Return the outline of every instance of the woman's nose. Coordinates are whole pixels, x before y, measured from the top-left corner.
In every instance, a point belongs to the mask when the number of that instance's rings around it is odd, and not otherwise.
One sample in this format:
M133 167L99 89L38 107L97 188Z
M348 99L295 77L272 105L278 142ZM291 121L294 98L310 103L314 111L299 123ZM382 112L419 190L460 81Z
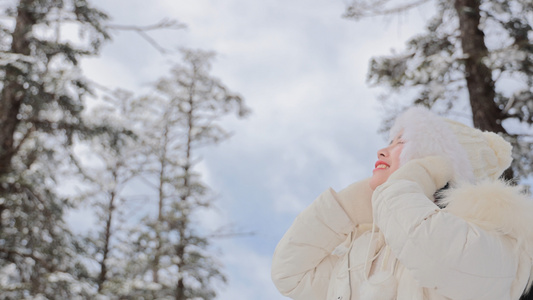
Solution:
M379 150L378 149L377 155L378 153L378 158L382 157L386 157L388 152L387 153L387 148L383 148Z

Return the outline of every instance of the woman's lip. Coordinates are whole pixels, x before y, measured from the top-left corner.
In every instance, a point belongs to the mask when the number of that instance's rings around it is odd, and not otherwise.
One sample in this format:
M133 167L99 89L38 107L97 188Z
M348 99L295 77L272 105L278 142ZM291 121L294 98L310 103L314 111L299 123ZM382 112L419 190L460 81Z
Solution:
M376 168L380 165L387 165L385 166L389 167L391 166L383 161L379 160L375 163L375 168Z

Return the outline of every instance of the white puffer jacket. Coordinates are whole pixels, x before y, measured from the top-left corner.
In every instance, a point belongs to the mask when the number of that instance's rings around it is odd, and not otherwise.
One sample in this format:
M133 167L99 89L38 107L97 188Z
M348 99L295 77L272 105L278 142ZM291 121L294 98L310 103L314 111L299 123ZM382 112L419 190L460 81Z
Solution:
M495 300L518 299L527 287L531 272L533 252L533 204L518 189L496 180L464 185L449 191L444 201L447 205L443 210L424 195L419 185L412 181L400 180L383 183L373 194L366 180L353 184L337 194L334 190L330 189L321 194L312 204L299 215L278 245L274 254L272 268L273 281L282 294L294 299L307 300L354 300L358 299L379 300L411 300L472 299ZM372 221L378 229L372 230Z

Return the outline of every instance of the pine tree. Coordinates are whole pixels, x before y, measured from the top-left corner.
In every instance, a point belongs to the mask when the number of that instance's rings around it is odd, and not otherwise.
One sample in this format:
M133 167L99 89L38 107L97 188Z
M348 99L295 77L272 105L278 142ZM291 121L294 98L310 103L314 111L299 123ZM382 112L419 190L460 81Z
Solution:
M379 1L352 0L346 10L344 17L356 20L364 17L400 13L423 4L433 2L436 6L437 13L428 23L425 32L410 39L407 44L407 49L400 53L372 58L368 78L371 84L389 87L391 92L384 100L384 106L393 109L383 128L389 127L394 114L406 107L415 104L425 105L440 113L454 117L466 115L476 128L499 133L512 143L514 162L504 175L508 179L529 177L533 169L533 138L531 131L533 120L533 36L531 14L533 2L528 0L501 1L497 0L434 0L408 1L394 2L389 0ZM397 103L391 99L390 95L405 92L417 93L409 102Z
M0 79L0 198L0 272L2 276L0 287L4 299L40 298L45 299L74 299L78 297L88 297L93 291L87 270L79 260L78 255L83 249L70 232L63 219L64 212L72 203L58 193L57 181L64 174L74 172L69 160L74 138L92 135L105 130L99 126L87 126L81 115L84 107L83 99L90 91L78 68L78 62L84 56L97 54L100 47L109 37L101 24L108 18L105 14L93 8L84 0L21 0L11 6L7 5L2 15L7 21L0 24ZM77 29L81 36L74 41L63 36L66 26Z
M137 250L133 257L143 258L143 265L137 259L130 269L144 272L136 275L137 279L150 277L154 288L148 291L150 297L159 298L171 297L177 300L194 299L214 299L215 295L214 283L226 281L221 268L209 251L210 241L206 233L202 233L200 225L195 220L195 215L202 209L210 207L213 197L194 168L199 161L198 148L215 144L228 137L227 132L218 124L218 120L228 114L235 112L239 116L243 116L248 112L240 96L231 92L220 81L209 74L213 53L197 50L183 50L183 63L176 64L173 68L170 76L159 79L154 86L154 93L139 99L140 103L137 107L145 112L144 129L140 134L145 144L146 154L150 159L148 164L149 178L156 193L157 210L155 214L144 219L142 227L135 230Z
M80 171L83 175L83 190L77 197L96 214L97 222L93 225L94 230L88 233L85 245L89 250L86 256L86 261L93 261L98 267L96 271L91 273L99 294L110 296L121 294L126 276L124 273L122 261L129 259L123 255L122 250L124 235L124 224L131 220L125 217L125 212L129 211L132 204L124 193L130 182L138 176L142 170L144 157L138 151L139 142L136 136L133 132L134 126L131 115L134 110L133 105L133 93L123 90L117 89L104 98L104 102L91 108L87 114L87 119L92 124L106 127L110 129L104 133L83 141L78 142L73 160L77 162Z

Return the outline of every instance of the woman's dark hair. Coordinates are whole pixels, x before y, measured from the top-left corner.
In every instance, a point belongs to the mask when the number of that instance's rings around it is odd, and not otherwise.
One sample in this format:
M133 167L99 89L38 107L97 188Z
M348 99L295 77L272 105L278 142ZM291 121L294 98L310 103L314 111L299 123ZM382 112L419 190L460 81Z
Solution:
M444 193L450 186L450 185L449 181L446 185L437 191L434 193L435 203L438 207L442 209L446 207L446 205L441 201L444 197Z

